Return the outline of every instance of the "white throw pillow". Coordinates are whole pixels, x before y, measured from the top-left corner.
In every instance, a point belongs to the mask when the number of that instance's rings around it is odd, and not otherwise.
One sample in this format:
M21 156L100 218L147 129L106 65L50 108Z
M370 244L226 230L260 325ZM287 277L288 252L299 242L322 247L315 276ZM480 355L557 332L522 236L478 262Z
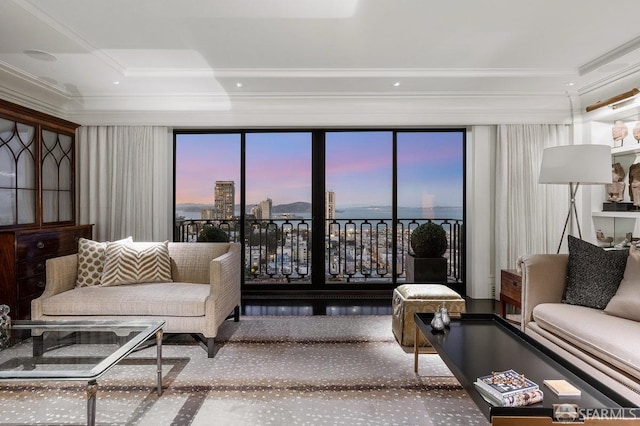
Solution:
M640 252L632 245L630 249L626 267L623 279L616 293L606 306L605 313L616 316L636 321L640 321Z
M105 254L105 262L101 282L101 286L113 286L127 284L158 282L171 282L171 263L168 248L168 241L160 243L107 243Z
M100 242L83 238L79 238L78 243L78 266L76 287L96 286L100 284L104 265L105 253L107 242ZM132 243L132 237L128 237L117 242L121 243Z

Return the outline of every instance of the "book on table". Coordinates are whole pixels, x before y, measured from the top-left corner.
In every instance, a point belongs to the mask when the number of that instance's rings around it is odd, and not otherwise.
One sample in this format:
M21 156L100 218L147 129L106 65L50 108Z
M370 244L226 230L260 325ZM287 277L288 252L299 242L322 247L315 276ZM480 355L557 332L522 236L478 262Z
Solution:
M506 406L519 406L528 405L542 401L543 397L543 392L536 383L526 378L513 370L507 370L500 372L495 372L489 375L479 377L474 384L479 392L491 403L495 405Z
M553 391L556 395L561 396L580 396L581 392L579 389L572 385L567 381L562 379L554 380L546 379L543 383Z

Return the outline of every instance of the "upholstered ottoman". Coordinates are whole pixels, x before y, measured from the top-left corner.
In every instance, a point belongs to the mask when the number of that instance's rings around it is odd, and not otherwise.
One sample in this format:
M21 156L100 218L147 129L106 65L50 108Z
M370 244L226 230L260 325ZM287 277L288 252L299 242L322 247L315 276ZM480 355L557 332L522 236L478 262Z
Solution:
M457 293L444 285L436 284L404 284L396 288L393 293L392 306L393 310L392 319L392 331L401 346L414 346L415 336L414 314L417 312L426 313L436 312L443 304L453 318L466 311L465 300ZM431 346L424 336L420 336L419 347Z

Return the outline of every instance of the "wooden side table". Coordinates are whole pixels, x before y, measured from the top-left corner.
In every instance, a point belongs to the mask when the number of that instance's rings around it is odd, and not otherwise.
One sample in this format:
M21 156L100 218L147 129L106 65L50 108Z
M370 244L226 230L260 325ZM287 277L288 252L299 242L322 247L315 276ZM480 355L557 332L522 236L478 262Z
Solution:
M516 270L510 269L501 270L501 281L500 304L500 316L506 319L506 305L507 303L517 308L521 307L522 277Z

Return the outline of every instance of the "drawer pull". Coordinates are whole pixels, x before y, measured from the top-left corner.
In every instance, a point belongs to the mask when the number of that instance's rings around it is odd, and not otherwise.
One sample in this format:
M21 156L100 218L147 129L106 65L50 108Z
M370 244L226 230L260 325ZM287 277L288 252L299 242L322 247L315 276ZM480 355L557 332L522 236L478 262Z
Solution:
M45 265L41 263L39 263L36 265L36 269L40 271L44 270L45 269Z
M38 247L36 248L43 249L45 246L44 242L40 241L38 242L37 242L36 246Z
M40 288L44 288L45 286L45 282L43 281L38 281L37 283L37 287Z
M520 284L516 281L512 281L512 283L514 286L518 286Z

